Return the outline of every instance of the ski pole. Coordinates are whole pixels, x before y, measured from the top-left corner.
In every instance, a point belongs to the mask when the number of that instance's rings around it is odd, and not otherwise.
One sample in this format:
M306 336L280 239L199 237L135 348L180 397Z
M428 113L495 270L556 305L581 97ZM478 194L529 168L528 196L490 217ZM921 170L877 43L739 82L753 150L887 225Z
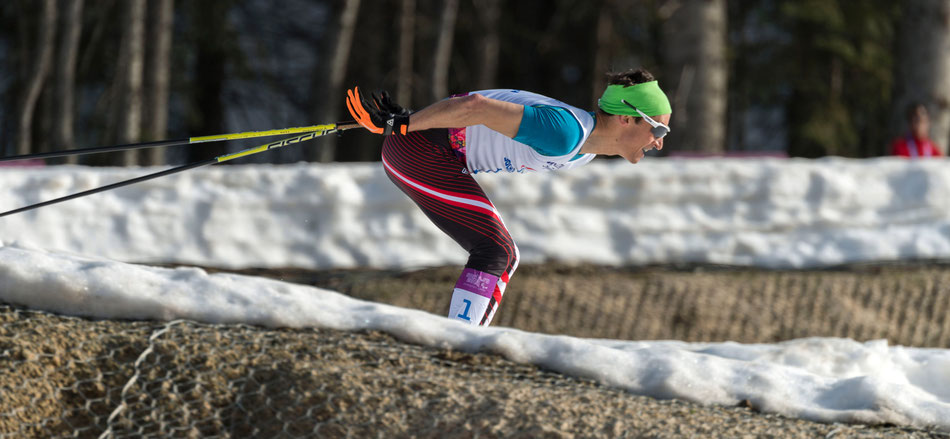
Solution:
M225 162L234 159L247 156L320 137L335 132L357 127L356 123L345 125L339 125L335 124L323 125L321 130L307 133L294 137L284 139L237 152L223 155L207 160L196 162L135 178L123 181L35 204L1 213L0 217L6 216L94 194L153 179L208 165Z
M346 124L354 124L353 120L331 124L287 128L281 129L235 133L167 140L88 148L47 152L12 156L0 157L0 162L33 159L41 159L68 156L122 151L147 148L197 144L202 143L263 137L321 131Z

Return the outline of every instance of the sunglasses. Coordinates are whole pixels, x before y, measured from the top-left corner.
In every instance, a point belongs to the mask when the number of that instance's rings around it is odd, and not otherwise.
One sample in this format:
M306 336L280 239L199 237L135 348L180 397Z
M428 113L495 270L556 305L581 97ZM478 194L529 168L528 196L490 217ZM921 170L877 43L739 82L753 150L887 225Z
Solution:
M666 125L662 123L656 121L644 113L636 107L629 103L625 100L621 100L621 102L633 109L651 126L651 134L657 139L661 139L670 132L670 128Z

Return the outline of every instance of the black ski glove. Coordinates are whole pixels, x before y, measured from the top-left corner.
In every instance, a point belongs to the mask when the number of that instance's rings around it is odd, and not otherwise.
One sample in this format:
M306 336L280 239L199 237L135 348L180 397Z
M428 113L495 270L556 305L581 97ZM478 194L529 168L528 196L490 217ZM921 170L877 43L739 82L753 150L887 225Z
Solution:
M391 113L398 116L407 116L411 114L410 110L402 107L394 102L392 100L391 96L388 91L380 90L372 94L373 100L377 107L385 112Z
M361 95L358 86L351 90L347 90L347 108L354 119L362 126L371 132L390 136L393 132L404 135L408 133L409 117L408 111L393 103L389 97L388 93L382 92L379 97L373 96L373 101L369 102Z

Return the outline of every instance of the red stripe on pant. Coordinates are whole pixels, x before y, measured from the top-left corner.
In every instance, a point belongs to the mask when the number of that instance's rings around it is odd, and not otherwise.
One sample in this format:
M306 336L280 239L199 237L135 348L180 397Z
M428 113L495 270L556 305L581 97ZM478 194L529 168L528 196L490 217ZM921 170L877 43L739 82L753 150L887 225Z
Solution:
M491 274L500 278L490 301L489 310L482 319L483 324L489 320L500 302L509 279L516 269L519 257L518 250L500 216L476 180L466 171L464 157L460 157L449 147L447 130L437 129L387 137L383 143L382 156L387 175L396 186L412 199L431 221L469 253L469 259L465 267Z

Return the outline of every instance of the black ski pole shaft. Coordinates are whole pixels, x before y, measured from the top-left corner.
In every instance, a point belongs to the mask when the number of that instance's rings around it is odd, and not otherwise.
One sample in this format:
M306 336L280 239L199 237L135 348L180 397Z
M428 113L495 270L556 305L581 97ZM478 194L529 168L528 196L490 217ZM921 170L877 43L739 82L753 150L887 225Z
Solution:
M0 157L0 162L34 159L42 159L69 156L122 151L147 148L172 146L190 144L190 139L185 139L167 140L108 146L69 150L64 150L13 156Z
M332 128L328 128L321 131L311 132L233 153L223 155L210 159L176 167L162 171L96 188L74 194L0 213L0 217L11 215L90 195L173 174L204 166L210 165L248 156L262 152L305 141L331 133L355 127L356 124L338 127L334 124Z
M0 157L0 162L34 159L42 159L78 155L113 152L148 148L195 144L231 140L254 138L310 132L317 132L338 127L345 129L350 125L355 125L354 121L338 122L340 123L288 128L271 130L234 133L178 139L136 143L68 150L55 151L12 156Z
M185 171L191 169L216 163L217 159L210 159L200 162L196 162L178 167L128 180L121 181L116 183L85 191L31 205L5 212L0 213L0 217L6 216L35 209L102 192L169 175Z

